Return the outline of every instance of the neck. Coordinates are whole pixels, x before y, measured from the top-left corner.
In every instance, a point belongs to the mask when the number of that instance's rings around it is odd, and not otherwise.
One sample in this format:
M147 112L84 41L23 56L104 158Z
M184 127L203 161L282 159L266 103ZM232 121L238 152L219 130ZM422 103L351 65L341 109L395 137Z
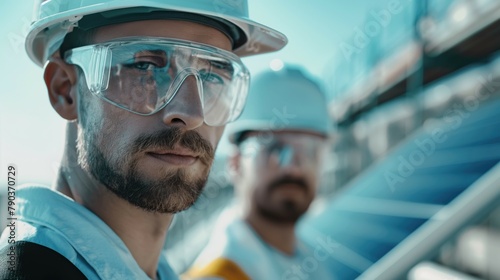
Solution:
M271 221L260 215L256 214L250 214L246 216L245 220L266 243L278 250L287 255L293 255L295 251L296 244L295 225L294 223L288 223L284 224L278 223Z
M53 187L58 191L74 199L76 203L83 205L95 214L109 226L121 239L125 244L138 264L150 278L155 279L157 274L157 269L160 256L167 233L168 228L173 218L173 214L161 214L148 212L132 205L123 199L117 196L90 176L86 171L82 170L76 162L76 151L74 146L66 145L61 166Z
M166 237L168 228L173 218L173 214L161 214L148 212L134 206L110 192L106 190L105 195L101 195L97 198L93 200L86 206L98 216L109 226L110 226L126 245L137 263L150 278L155 279L157 272L158 264L161 253Z

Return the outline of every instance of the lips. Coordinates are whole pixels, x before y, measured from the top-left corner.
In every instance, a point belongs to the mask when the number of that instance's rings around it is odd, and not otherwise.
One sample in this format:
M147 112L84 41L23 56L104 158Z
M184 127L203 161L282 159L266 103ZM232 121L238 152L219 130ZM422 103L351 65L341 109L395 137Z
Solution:
M304 192L308 192L308 186L305 180L301 178L281 177L276 180L270 184L270 191L272 191L276 189L285 188L289 188L300 189L304 191Z
M197 161L198 155L194 153L190 150L181 148L175 148L177 149L166 151L157 151L147 152L147 154L159 160L175 165L183 165L185 166L193 164Z

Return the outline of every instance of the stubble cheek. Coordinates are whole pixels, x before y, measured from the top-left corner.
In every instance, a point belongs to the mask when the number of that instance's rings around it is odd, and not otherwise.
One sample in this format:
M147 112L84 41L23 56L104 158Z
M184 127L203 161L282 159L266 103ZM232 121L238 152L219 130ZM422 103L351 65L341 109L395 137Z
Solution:
M101 150L108 159L112 167L116 167L117 171L123 174L126 174L130 168L135 168L136 165L137 155L132 154L132 146L133 140L126 132L126 130L121 130L122 125L117 121L107 121L102 122L102 128L98 132L96 139L98 139L98 144L101 148Z
M213 146L211 147L215 150L216 150L221 139L224 131L225 130L225 126L211 127L205 124L206 127L205 127L209 132L205 134L209 137L204 138ZM203 133L200 135L204 136Z
M119 133L119 125L122 121L118 117L116 112L117 108L93 95L87 89L83 75L80 75L78 90L78 121L78 136L76 141L78 152L78 161L84 170L90 171L90 161L96 161L96 154L101 154L108 163L116 171L121 171L124 164L124 160L123 156L127 154Z
M130 148L127 141L129 138L126 132L128 130L121 130L124 125L124 121L115 111L119 108L110 108L115 106L113 106L97 99L93 104L94 108L92 116L88 116L88 126L92 128L88 136L93 138L88 141L93 141L94 145L98 148L113 168L122 173L124 168L131 157L130 152Z

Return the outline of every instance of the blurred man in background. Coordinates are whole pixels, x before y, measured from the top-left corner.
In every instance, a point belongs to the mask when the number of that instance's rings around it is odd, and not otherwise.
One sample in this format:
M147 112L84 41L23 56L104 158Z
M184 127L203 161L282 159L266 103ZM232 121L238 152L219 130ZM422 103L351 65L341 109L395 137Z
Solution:
M68 121L64 154L53 189L31 184L17 191L12 223L4 232L0 241L0 279L177 279L161 252L173 215L191 206L202 191L212 164L215 150L226 124L240 116L246 97L249 73L237 55L249 55L276 50L284 46L286 39L281 33L249 20L246 0L214 2L206 0L90 1L46 0L40 2L39 13L27 36L26 48L31 59L40 66L45 64L44 77L50 102L57 113Z
M252 84L247 103L240 119L228 130L231 143L236 144L236 150L229 160L229 168L234 182L237 201L230 211L239 210L241 215L230 219L227 212L221 216L208 245L196 261L194 267L186 274L186 278L239 280L252 279L331 279L320 264L312 269L307 264L306 259L321 255L323 261L326 253L303 243L296 236L295 227L298 220L307 210L314 198L318 187L323 158L327 150L330 126L325 97L319 86L298 69L286 68L278 72L270 71L257 76Z

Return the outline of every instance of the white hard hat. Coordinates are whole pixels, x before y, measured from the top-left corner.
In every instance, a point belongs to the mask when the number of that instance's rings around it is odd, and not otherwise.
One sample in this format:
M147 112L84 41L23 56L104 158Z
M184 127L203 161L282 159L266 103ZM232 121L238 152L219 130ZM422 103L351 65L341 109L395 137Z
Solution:
M217 22L217 26L230 36L233 41L233 52L240 56L245 56L275 51L280 49L286 45L287 39L282 33L248 19L248 5L247 0L113 0L39 0L38 12L26 38L26 49L29 56L34 62L41 66L50 56L59 49L67 33L71 32L75 26L81 26L84 22L92 27L98 27L101 20L112 22L114 18L119 18L118 22L128 15L134 15L129 21L151 19L154 13L169 12L173 13L175 19L185 19L186 15L197 15L205 19L200 23ZM88 19L92 14L92 20ZM201 21L198 17L195 21Z
M268 71L260 74L253 78L245 107L241 115L235 122L228 125L227 129L229 140L233 143L238 143L242 134L248 131L275 131L286 130L311 132L326 136L330 134L333 126L331 122L328 114L326 97L319 84L298 68L288 66L279 71Z

